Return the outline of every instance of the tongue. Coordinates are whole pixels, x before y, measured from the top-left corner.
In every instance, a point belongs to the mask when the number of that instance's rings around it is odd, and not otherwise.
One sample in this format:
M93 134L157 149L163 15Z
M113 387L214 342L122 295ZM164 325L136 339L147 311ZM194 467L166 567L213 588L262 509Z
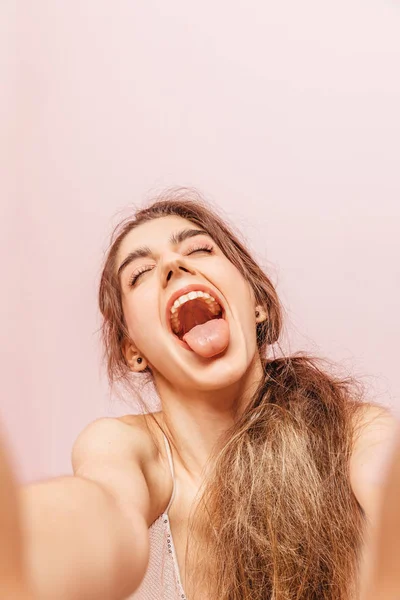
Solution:
M206 358L211 357L223 351L228 345L230 336L229 327L227 321L221 318L219 319L213 319L203 324L195 326L183 336L183 340L187 343L194 352L199 355Z

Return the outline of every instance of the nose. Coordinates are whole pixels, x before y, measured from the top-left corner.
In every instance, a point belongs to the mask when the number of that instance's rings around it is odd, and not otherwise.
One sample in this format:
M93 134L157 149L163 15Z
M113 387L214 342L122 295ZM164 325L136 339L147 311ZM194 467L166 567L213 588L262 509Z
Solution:
M171 254L165 258L162 265L161 274L161 278L163 287L166 287L171 279L175 277L179 277L185 274L189 274L194 275L195 273L194 269L188 265L186 261L182 256L175 254Z

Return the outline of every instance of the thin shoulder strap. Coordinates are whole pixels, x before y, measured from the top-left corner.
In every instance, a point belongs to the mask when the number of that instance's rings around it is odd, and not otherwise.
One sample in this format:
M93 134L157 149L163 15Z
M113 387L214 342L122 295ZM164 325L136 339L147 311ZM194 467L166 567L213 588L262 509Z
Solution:
M167 507L165 511L164 511L167 515L175 495L176 484L172 454L170 446L168 439L164 433L163 434L164 440L166 448L171 474L173 482L173 489L171 497Z

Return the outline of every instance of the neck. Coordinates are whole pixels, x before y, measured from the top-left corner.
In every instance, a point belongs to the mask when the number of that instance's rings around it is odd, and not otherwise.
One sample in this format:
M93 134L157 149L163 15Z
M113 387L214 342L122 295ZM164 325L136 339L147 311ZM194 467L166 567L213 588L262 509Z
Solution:
M158 393L161 399L163 424L175 444L181 464L190 478L197 481L202 478L208 459L224 433L231 427L250 401L263 376L262 364L257 352L253 361L246 372L240 380L223 389L206 392L201 392L197 390L180 390L172 387L169 381L156 379L156 385Z

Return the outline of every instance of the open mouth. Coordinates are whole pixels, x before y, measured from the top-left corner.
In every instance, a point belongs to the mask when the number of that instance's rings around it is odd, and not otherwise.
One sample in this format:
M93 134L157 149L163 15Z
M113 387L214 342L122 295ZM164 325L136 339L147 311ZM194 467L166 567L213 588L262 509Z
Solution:
M209 293L202 291L191 291L187 294L185 294L176 299L171 308L170 320L172 332L181 340L192 329L198 325L202 325L207 322L214 319L224 318L224 310L215 298Z

